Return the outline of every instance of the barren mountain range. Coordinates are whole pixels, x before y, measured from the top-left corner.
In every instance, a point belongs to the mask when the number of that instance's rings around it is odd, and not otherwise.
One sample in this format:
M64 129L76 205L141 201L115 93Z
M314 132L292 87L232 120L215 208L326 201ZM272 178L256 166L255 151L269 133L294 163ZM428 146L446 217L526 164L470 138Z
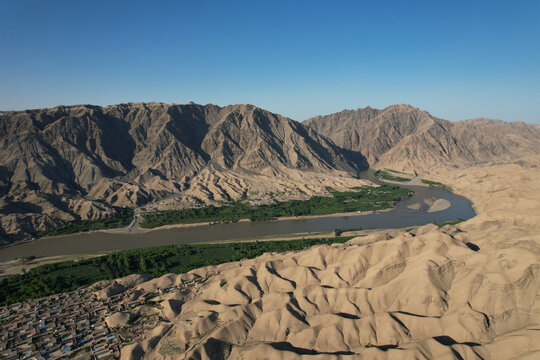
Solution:
M158 103L126 104L106 107L90 106L61 106L51 109L11 112L0 116L0 204L2 237L24 236L36 230L78 218L98 218L114 211L112 206L141 206L160 198L180 206L243 197L250 191L302 191L307 194L323 191L325 185L338 185L365 168L361 155L341 149L311 129L297 122L249 105L238 105L221 108L213 105L170 105Z
M39 230L80 218L99 218L115 211L113 206L172 208L246 197L251 193L274 192L283 194L283 198L308 196L325 192L325 185L340 188L366 183L355 178L360 171L370 166L422 171L435 165L462 166L488 161L513 159L537 151L540 144L540 130L538 126L481 119L455 123L435 118L426 112L406 105L395 105L382 110L367 108L314 118L301 123L250 105L217 106L196 104L174 105L159 103L132 103L104 107L84 105L4 113L0 117L0 236L4 242L25 237Z
M359 152L365 156L370 166L387 167L392 169L423 172L435 166L452 166L459 167L495 161L501 161L514 159L537 152L540 147L540 126L516 122L511 123L495 120L480 118L457 122L452 122L434 117L427 112L408 105L394 105L381 110L368 107L363 109L347 110L337 113L308 119L304 123L319 133L331 139L340 147Z

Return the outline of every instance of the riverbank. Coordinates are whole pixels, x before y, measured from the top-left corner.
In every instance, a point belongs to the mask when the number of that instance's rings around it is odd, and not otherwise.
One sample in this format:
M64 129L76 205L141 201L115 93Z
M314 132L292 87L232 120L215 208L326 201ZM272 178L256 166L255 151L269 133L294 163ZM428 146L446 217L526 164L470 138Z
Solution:
M21 274L35 267L46 264L70 261L77 261L99 256L105 255L118 250L109 250L87 253L83 253L55 256L38 257L24 263L19 259L11 259L6 261L0 262L0 278L7 277L16 274ZM306 237L313 238L320 238L329 237L334 235L334 231L324 231L322 232L303 232L273 235L258 236L247 238L238 237L230 239L210 241L193 241L192 244L203 243L213 244L228 243L235 243L261 241L285 241L301 239ZM158 232L165 230L184 229L196 227L201 227L213 225L228 225L223 223L213 223L173 224L151 229L133 229L133 225L138 224L138 221L133 221L128 228L116 229L98 230L86 233L84 234L90 235L100 233L119 235L123 234L130 235ZM282 217L268 222L277 222L307 220L330 218L351 217L363 216L371 214L378 214L387 213L395 209L386 209L384 210L374 211L338 213L326 215L309 215L294 217ZM425 198L424 203L428 205L428 213L436 211L441 211L451 206L450 201L443 199ZM374 232L380 231L380 229L371 229L348 231L345 227L342 236L364 236ZM407 208L419 211L420 203L407 204ZM73 237L73 234L50 238L53 239L59 239ZM257 223L247 219L241 219L237 223ZM404 227L400 229L394 229L391 231L402 231L407 228L415 228L414 227ZM442 209L438 208L440 204L444 205Z
M258 222L245 218L230 222L217 221L211 222L204 222L181 224L173 224L165 225L153 228L144 228L140 227L141 218L138 214L136 217L127 227L95 230L80 233L50 236L46 236L30 240L25 240L12 244L7 245L0 247L0 251L4 248L20 245L33 242L44 239L61 238L70 237L79 234L94 234L98 233L115 234L138 234L147 233L155 231L186 228L219 225L234 223L243 223L247 222L251 223ZM373 211L364 211L344 212L329 214L280 217L266 221L279 221L304 220L322 218L345 217L371 214L388 212L394 210L392 208Z
M248 239L269 236L282 236L287 234L329 232L337 228L346 229L356 228L375 229L404 228L431 223L442 223L460 218L467 219L476 216L468 200L445 190L422 186L416 187L410 186L415 193L411 198L398 202L392 210L357 213L340 213L314 217L310 216L274 221L246 221L208 226L198 224L191 226L184 224L172 224L159 229L146 229L140 232L121 233L116 230L111 232L99 231L38 239L28 243L13 246L0 250L0 262L28 256L52 256L97 253L155 246L219 241L237 239ZM423 202L427 198L445 198L453 205L444 211L429 213L424 208L420 211L411 210L406 206L415 202Z
M0 305L7 305L18 302L64 292L72 291L82 287L89 286L99 281L108 280L133 274L144 274L154 278L171 273L186 273L194 269L258 257L266 253L279 253L302 250L317 245L327 245L344 243L355 236L338 236L333 235L322 238L302 238L286 241L259 241L210 244L193 244L178 246L163 246L134 249L111 253L107 255L51 265L46 265L31 270L25 274L9 277L0 281Z
M97 233L116 234L140 234L163 230L178 229L233 223L252 222L252 220L245 218L234 221L217 221L197 222L181 224L169 224L151 228L144 228L140 226L143 219L136 211L129 225L119 228L100 229L83 232L50 236L44 236L37 238L18 241L14 243L1 246L0 249L31 243L43 239L54 239L68 237L79 234L93 234ZM313 215L289 216L278 217L267 221L280 221L303 220L322 218L343 217L380 213L392 211L396 206L387 209L364 211L338 212L337 213ZM413 186L428 188L430 186L423 182L421 176L417 175L405 174L403 175L411 176L411 180L406 183L375 178L369 171L363 175L368 175L368 180L377 183L382 184L397 185L402 187ZM429 212L443 211L452 205L448 202L444 202L445 206L438 206ZM414 210L414 207L409 208Z
M268 221L282 217L293 218L302 216L325 215L354 212L378 211L393 208L398 201L408 198L412 195L412 191L403 187L393 186L384 184L379 186L356 187L343 191L338 191L332 188L326 188L330 196L315 196L301 200L291 200L280 202L273 202L265 204L254 204L249 201L231 201L220 206L209 205L204 207L184 208L175 210L151 211L139 213L143 219L141 227L146 228L155 228L168 225L216 222L236 222L241 219L247 219L258 221Z
M392 208L373 211L363 211L343 212L330 214L312 215L291 216L283 217L277 217L279 218L264 221L280 221L303 220L322 218L343 217L372 214L388 212L394 210ZM246 218L231 222L224 222L220 221L180 224L173 224L165 225L153 228L141 228L140 226L134 231L129 232L131 233L145 233L162 230L193 227L200 226L208 226L212 225L233 223L252 222L257 222L258 220L254 221ZM111 229L107 230L100 230L101 232L110 233L120 233L119 229Z
M303 200L291 200L269 204L254 205L248 202L240 201L235 201L219 206L210 205L206 207L150 212L131 211L134 215L127 226L116 228L107 228L78 232L59 233L52 235L42 236L37 239L16 242L10 246L31 242L39 239L60 238L81 233L92 234L96 233L117 234L140 234L152 231L233 223L264 221L281 221L313 219L318 218L351 216L377 213L387 211L391 211L399 200L409 198L413 192L404 188L384 185L373 187L354 187L344 191L338 191L329 187L330 196L316 196ZM281 216L283 214L297 214L316 213L312 215L303 215ZM65 225L70 228L78 225L74 223ZM208 221L197 221L197 220L209 219ZM340 210L354 210L352 211L338 211Z
M23 274L38 266L49 264L72 261L78 261L92 258L106 255L112 251L107 252L102 252L87 254L78 254L43 257L37 257L30 260L16 259L0 262L0 279L6 278L14 275Z
M36 257L24 263L21 259L16 259L0 262L0 279L8 277L13 275L22 274L36 267L43 265L71 261L79 261L101 256L107 255L116 251L107 251L92 253L76 254L56 256ZM305 238L319 239L320 238L327 238L335 236L335 232L315 232L293 233L289 234L264 236L249 238L241 238L225 240L198 242L193 242L193 244L222 244L264 241L286 241L297 240ZM378 229L366 230L356 229L358 230L350 230L344 229L341 235L345 237L352 236L366 236L371 233L378 231Z

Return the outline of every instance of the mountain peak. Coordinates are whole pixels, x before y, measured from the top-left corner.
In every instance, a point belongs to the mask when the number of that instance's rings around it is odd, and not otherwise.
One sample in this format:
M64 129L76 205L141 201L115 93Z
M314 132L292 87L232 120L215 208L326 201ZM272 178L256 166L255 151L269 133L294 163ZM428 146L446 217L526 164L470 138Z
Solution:
M419 109L411 105L407 104L393 104L395 105L391 105L383 109L383 111L386 110L419 110Z
M426 170L436 165L444 164L456 166L469 165L492 160L500 157L515 158L535 152L540 146L540 136L539 127L525 124L509 123L488 119L476 119L454 123L434 117L427 112L407 104L397 104L373 112L362 109L315 117L303 122L318 132L328 137L341 147L362 153L372 166L393 168L397 170Z

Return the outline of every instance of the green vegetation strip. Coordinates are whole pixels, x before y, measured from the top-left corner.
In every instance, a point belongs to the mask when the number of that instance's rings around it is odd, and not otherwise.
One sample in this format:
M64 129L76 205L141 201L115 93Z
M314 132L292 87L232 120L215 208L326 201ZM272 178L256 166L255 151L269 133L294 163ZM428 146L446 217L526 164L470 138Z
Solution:
M422 178L421 182L430 186L440 188L451 191L451 187L442 183L434 181L423 179Z
M409 174L404 172L401 172L399 171L386 168L384 170L395 173L400 174L408 175L413 176L414 176L413 174Z
M45 230L38 235L41 236L54 236L71 234L81 232L86 232L95 230L99 230L122 227L129 225L133 218L133 210L129 208L116 208L117 213L111 216L102 219L90 220L76 220L61 226Z
M272 204L253 205L240 201L231 202L219 207L213 206L176 210L142 213L143 221L140 226L144 228L153 228L170 224L223 221L236 221L246 218L253 221L274 219L278 217L312 215L321 215L344 212L381 210L393 207L396 202L411 195L412 191L395 186L384 185L379 187L358 187L353 191L342 192L329 188L330 197L316 196L306 200L293 200L282 202L276 202Z
M466 220L459 218L458 219L454 221L450 221L444 222L440 224L435 224L439 227L442 227L446 225L455 225L460 223Z
M0 280L0 306L62 292L67 292L90 285L101 280L113 279L132 274L146 274L156 277L168 273L184 273L197 268L256 257L267 252L278 252L299 250L320 244L344 243L354 237L343 237L318 238L283 241L246 242L213 244L194 244L154 247L121 251L90 259L42 265L32 269L26 274L13 276Z
M377 170L374 175L378 178L390 181L407 182L411 181L410 180L410 178L401 177L399 176L395 176L391 174L387 171L383 170Z

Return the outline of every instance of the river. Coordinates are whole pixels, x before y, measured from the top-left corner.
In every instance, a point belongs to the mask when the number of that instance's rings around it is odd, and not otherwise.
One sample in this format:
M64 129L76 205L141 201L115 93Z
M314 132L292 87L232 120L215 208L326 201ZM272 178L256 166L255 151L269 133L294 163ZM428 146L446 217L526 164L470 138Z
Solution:
M476 215L469 200L446 190L421 186L400 185L416 192L411 198L398 202L395 208L390 211L369 214L337 217L326 217L296 220L244 222L164 229L141 233L130 234L99 232L77 234L39 239L34 241L0 249L0 261L5 261L20 257L33 255L38 256L51 256L73 254L79 254L174 244L204 242L298 233L317 232L329 232L337 228L346 229L358 228L369 229L377 229L400 228L456 220L460 218L466 220ZM448 200L451 204L450 208L437 212L427 213L428 206L424 203L424 199L439 198ZM423 206L417 210L413 210L406 206L419 202ZM371 174L364 174L364 177L371 178Z

